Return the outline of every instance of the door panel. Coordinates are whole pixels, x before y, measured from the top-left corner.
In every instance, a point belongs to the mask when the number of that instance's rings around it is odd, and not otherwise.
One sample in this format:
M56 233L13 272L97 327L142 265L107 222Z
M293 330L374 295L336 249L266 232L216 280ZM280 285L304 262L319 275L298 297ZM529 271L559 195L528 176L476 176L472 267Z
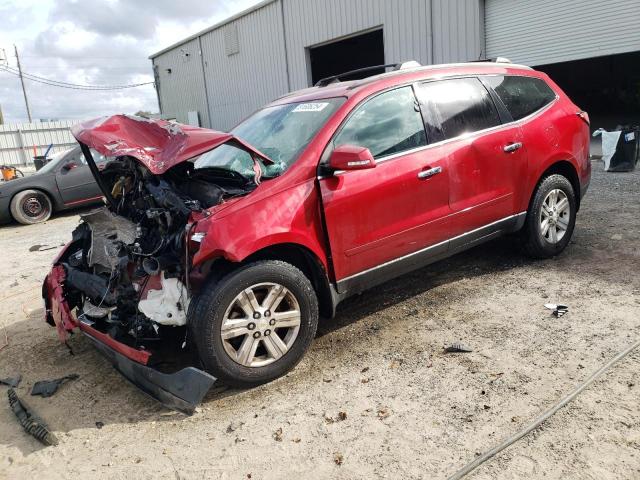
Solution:
M325 217L338 288L365 288L364 271L375 268L378 273L387 268L384 264L443 241L448 237L447 218L449 213L448 192L449 185L447 160L428 147L421 111L411 86L404 86L377 94L355 109L335 137L332 146L353 145L368 148L378 163L374 169L339 172L319 180ZM360 273L357 285L347 286L345 279Z
M455 236L491 223L519 212L516 193L519 184L525 179L527 172L527 161L523 146L511 152L504 152L506 146L516 146L523 143L521 131L518 126L507 126L497 129L452 142L450 173L450 205L454 214L452 218L452 232Z
M526 174L526 161L520 128L513 124L502 125L503 120L487 88L475 76L422 83L416 90L422 107L429 135L441 141L442 155L449 157L449 204L452 212L451 221L451 232L453 236L458 236L492 223L516 213L517 207L514 193L519 182Z
M382 162L372 169L347 172L320 180L325 217L337 280L347 277L443 241L449 237L449 231L447 218L450 212L448 201L448 189L449 185L447 159L439 156L437 151L427 148ZM440 166L441 172L426 178L420 178L418 174Z
M65 205L79 204L100 198L102 194L80 150L73 150L62 163L56 174L56 182L62 198ZM100 159L105 160L99 154L92 152L97 163ZM70 164L75 164L76 166L70 169L64 167Z

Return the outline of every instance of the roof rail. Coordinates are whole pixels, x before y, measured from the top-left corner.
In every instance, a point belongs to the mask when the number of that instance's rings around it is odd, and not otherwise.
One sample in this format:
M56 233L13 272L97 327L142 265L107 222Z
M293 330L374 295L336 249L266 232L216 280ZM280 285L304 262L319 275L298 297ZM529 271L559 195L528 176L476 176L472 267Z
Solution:
M485 58L473 60L469 61L473 63L478 62L482 62L503 63L511 63L513 62L509 59L505 57L495 57L491 58Z
M384 68L391 68L394 70L400 70L410 68L415 68L421 66L418 62L412 60L406 62L400 63L388 64L371 66L352 70L320 79L314 86L318 87L322 87L338 81L345 76L377 70Z

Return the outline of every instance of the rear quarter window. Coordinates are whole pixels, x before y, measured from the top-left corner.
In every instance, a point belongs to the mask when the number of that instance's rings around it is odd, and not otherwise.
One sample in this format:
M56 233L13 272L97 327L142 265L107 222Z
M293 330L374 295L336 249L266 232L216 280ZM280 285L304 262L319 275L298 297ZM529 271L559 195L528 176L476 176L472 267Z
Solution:
M504 104L514 120L519 120L539 110L553 101L556 97L555 93L542 79L530 77L516 76L490 76L482 78L487 85L492 87Z

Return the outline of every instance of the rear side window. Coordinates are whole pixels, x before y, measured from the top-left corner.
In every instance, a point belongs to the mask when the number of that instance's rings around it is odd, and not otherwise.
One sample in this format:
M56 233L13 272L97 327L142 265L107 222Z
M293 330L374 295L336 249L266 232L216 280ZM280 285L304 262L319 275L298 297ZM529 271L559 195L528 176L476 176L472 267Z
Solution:
M497 110L488 91L477 78L462 78L422 83L419 88L419 98L424 107L425 119L431 142L451 138L496 126L501 123Z
M411 87L402 87L378 95L357 108L354 113L347 121L334 141L334 146L349 144L368 148L376 159L420 147L426 145L426 136L420 112Z
M517 76L489 76L484 78L484 81L493 88L507 108L514 120L519 120L535 112L553 101L556 97L555 92L542 80L537 78Z

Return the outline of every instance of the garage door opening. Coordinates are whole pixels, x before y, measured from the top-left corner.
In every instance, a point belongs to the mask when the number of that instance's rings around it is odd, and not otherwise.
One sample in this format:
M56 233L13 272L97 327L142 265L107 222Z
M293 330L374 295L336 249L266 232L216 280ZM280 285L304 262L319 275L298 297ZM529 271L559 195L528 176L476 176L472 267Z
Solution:
M546 73L568 94L575 104L588 112L591 120L591 129L594 130L601 127L610 130L619 125L640 125L640 52L627 53L547 65L538 66L534 67Z
M356 69L384 64L384 49L383 30L380 29L309 49L309 56L312 86L320 79ZM346 77L346 80L358 79L384 72L382 67L379 72L375 70Z

